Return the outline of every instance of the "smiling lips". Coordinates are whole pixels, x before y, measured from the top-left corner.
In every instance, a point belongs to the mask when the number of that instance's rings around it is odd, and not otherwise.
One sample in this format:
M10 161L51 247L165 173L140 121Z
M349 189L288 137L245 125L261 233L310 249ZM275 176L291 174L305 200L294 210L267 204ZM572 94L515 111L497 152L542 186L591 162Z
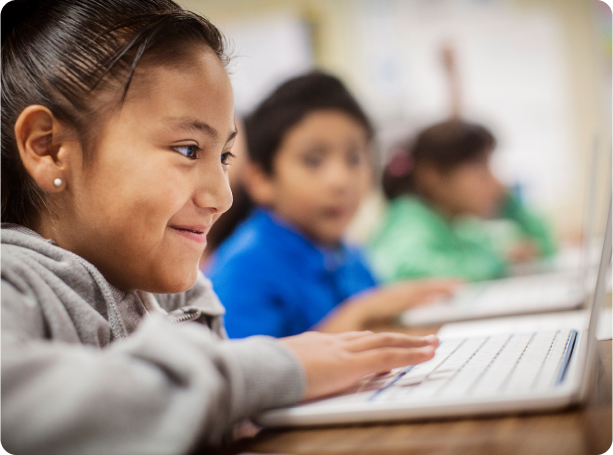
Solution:
M209 226L196 225L194 226L179 226L175 225L170 227L181 235L191 240L195 241L199 243L206 243L206 233L209 227Z

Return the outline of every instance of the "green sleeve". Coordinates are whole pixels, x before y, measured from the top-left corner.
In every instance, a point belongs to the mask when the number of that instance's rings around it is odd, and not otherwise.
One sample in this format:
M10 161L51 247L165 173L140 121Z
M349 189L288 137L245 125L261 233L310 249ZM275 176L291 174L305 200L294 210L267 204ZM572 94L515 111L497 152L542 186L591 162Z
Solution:
M526 209L526 207L514 196L509 192L504 199L501 207L500 216L516 222L523 234L528 238L536 243L541 255L546 257L550 256L556 252L556 247L551 230L544 219Z

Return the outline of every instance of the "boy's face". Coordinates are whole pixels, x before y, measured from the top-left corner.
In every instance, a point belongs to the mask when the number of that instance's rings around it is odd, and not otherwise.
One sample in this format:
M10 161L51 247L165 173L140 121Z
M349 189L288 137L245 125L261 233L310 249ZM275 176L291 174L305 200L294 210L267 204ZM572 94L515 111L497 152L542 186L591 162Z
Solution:
M232 199L227 177L227 163L235 129L233 117L233 97L230 83L223 65L211 50L200 48L188 66L178 68L162 67L145 67L136 75L124 104L104 125L91 158L82 166L72 166L72 175L64 192L57 240L60 245L76 253L95 265L111 283L124 290L135 289L164 293L185 291L194 284L198 271L198 263L206 244L206 235L214 221L231 206Z
M312 239L322 244L333 245L340 241L349 223L356 212L363 197L370 187L372 177L367 132L361 124L346 114L336 110L324 110L311 113L286 133L274 160L272 176L268 177L269 200L265 202L274 212L294 225Z

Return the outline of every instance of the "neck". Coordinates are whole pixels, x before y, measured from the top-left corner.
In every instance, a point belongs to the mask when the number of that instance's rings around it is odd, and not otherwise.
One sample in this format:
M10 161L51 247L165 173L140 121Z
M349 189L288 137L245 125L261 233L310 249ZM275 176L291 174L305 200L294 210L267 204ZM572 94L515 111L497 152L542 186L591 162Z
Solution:
M443 216L446 220L450 222L454 220L460 213L447 206L446 205L439 202L434 201L430 204L435 208L435 210Z
M277 224L279 221L291 230L307 239L314 244L320 247L328 249L334 249L340 247L342 243L342 239L322 239L314 235L310 232L304 229L292 222L286 219L284 216L280 215L273 210L269 208L269 214L271 214L272 218L277 220Z
M62 245L61 244L56 233L60 231L57 225L58 221L56 217L52 216L48 211L39 214L36 220L35 220L27 226L29 228L36 232L44 238L49 239L55 241L58 245Z
M460 213L442 201L435 199L437 198L429 197L422 193L416 193L424 203L429 206L438 213L446 220L450 222L460 214Z

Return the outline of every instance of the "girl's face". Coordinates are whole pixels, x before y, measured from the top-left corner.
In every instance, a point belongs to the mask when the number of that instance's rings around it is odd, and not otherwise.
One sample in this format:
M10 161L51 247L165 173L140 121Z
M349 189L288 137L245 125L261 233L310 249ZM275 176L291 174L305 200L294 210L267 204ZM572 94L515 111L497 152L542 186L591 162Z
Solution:
M337 244L341 239L349 223L356 212L363 197L370 187L371 175L370 154L366 129L361 124L345 113L333 110L324 110L311 113L286 133L274 160L272 175L266 178L268 188L266 201L262 201L277 214L290 222L311 238L322 244Z
M206 235L214 221L231 206L232 198L226 173L235 131L233 116L233 97L230 83L223 65L211 50L199 48L190 62L180 68L162 67L144 67L136 74L124 105L103 126L90 159L84 163L72 163L65 190L61 192L54 236L59 245L72 251L94 264L111 283L123 290L136 289L164 293L185 291L192 286L197 276L199 259L206 245Z
M491 172L488 156L478 161L462 164L447 172L432 170L435 175L430 185L429 195L433 202L451 216L465 215L469 214L481 217L488 217L494 214L504 194L504 186Z

